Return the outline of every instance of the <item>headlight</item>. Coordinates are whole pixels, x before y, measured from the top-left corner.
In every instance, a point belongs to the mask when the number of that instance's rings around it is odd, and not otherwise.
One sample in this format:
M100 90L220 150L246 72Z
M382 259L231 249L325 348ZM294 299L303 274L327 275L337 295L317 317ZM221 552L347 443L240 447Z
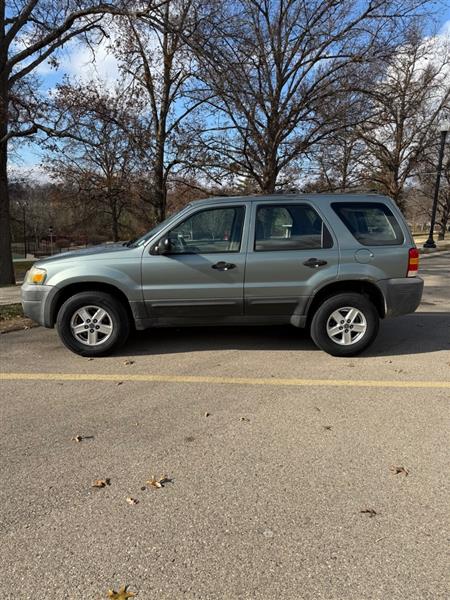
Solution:
M43 284L45 280L47 275L47 271L45 269L36 267L32 267L28 272L26 278L26 282L30 284L34 284L41 285Z

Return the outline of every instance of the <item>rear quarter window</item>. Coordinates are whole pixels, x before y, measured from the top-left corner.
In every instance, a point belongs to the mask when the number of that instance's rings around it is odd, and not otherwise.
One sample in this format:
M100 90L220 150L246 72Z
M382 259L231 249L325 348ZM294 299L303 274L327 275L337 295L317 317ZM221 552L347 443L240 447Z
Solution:
M396 218L389 208L389 207L382 203L370 202L341 202L337 203L332 203L332 207L335 212L359 243L368 246L382 246L401 245L404 241L404 236L401 228Z

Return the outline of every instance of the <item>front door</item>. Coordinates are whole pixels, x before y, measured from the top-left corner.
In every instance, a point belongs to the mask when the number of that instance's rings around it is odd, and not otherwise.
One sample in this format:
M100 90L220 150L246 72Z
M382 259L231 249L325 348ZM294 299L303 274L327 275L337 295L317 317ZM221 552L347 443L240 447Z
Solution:
M303 315L309 299L319 287L336 279L339 265L339 251L336 242L325 223L314 207L305 202L280 201L275 204L268 202L254 203L253 225L248 252L245 283L245 314L287 317L295 315Z
M216 208L199 208L163 235L167 247L158 255L145 251L142 262L142 280L144 300L150 318L168 319L192 317L198 319L210 319L215 317L238 316L243 314L243 287L246 257L244 238L246 234L246 209L244 203L234 205L220 205Z

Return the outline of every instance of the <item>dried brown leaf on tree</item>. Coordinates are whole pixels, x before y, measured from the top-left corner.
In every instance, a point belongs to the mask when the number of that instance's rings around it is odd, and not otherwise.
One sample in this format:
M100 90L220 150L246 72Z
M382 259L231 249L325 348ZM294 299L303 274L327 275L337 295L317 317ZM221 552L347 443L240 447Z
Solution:
M146 483L148 486L157 489L164 487L164 484L169 482L172 480L166 475L164 475L157 479L154 475Z
M110 599L113 600L128 600L128 599L136 596L136 594L132 592L128 591L128 586L122 586L117 593L115 590L108 590L107 594Z
M108 478L104 479L97 479L93 481L92 486L93 487L99 488L103 488L110 485L110 479Z
M364 509L360 511L360 513L367 514L368 514L371 519L373 517L378 514L377 513L374 509L370 508L368 509Z
M390 469L395 475L399 474L403 474L406 476L410 475L409 474L409 472L405 467L401 466L391 466Z

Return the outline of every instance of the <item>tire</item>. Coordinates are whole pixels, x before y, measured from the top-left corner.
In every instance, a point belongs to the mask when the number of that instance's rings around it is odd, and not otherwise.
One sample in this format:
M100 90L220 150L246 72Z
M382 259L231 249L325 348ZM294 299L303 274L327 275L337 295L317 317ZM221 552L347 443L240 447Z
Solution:
M376 308L372 302L363 295L356 293L341 293L324 300L315 313L312 319L310 331L312 339L319 348L333 356L344 357L357 355L367 348L376 338L379 327L379 316Z
M130 321L126 310L122 303L112 296L104 292L90 291L76 294L64 302L57 315L56 326L60 339L67 348L73 352L82 356L94 357L103 356L111 353L125 343L129 335L130 329Z

